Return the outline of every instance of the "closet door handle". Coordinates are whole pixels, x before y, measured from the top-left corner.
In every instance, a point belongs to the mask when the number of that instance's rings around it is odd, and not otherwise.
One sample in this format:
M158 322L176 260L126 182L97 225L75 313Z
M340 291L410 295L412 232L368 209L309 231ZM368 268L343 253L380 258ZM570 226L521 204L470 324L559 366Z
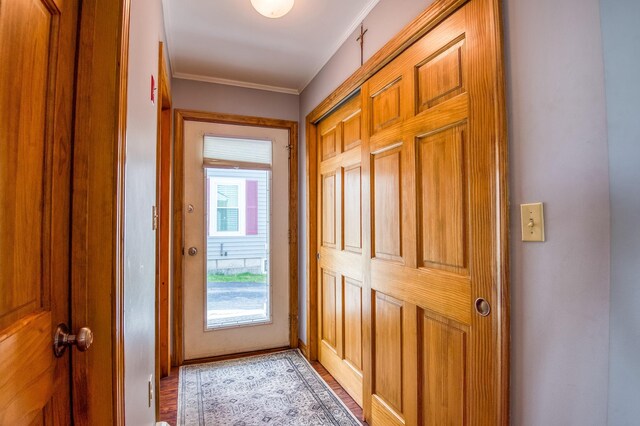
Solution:
M491 311L491 307L489 303L484 299L482 298L477 298L475 302L475 308L477 313L482 316L485 317L489 315Z

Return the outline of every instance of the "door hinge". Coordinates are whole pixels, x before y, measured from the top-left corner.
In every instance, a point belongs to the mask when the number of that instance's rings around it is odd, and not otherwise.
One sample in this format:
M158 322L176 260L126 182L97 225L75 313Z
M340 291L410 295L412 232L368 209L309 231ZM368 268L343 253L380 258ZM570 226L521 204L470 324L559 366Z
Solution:
M293 145L289 144L286 147L286 148L288 151L288 158L291 159L291 154L293 149Z
M157 208L154 204L154 206L152 206L152 230L154 230L154 231L158 229L158 217L159 219Z
M154 386L153 375L149 375L148 386L148 407L151 407L154 396Z

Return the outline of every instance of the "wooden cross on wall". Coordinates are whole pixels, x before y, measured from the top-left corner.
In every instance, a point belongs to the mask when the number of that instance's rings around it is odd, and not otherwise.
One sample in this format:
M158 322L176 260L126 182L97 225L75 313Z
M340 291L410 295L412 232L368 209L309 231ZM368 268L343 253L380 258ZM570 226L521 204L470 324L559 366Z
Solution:
M364 42L364 37L368 29L364 29L363 23L362 25L361 23L360 30L360 34L358 38L355 40L360 43L361 63L361 67L363 64Z

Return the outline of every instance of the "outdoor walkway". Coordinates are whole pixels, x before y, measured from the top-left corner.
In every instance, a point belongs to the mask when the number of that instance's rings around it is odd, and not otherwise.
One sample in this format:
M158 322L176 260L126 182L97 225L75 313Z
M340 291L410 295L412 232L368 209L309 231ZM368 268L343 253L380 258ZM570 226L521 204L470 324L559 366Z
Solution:
M267 304L268 306L268 285L264 283L242 282L209 282L207 285L207 323L210 328L225 325L230 325L239 323L259 321L268 319Z

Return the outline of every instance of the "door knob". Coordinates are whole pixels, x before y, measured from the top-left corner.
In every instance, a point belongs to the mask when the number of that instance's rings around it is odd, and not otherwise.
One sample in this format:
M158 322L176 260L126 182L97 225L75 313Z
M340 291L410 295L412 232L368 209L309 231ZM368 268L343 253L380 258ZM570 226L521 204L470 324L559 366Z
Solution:
M67 347L76 346L80 352L84 352L89 349L93 341L93 332L87 327L82 327L75 336L69 333L69 328L64 324L59 324L56 330L54 338L54 352L56 357L61 357L64 353Z
M190 247L188 250L188 254L191 256L193 256L197 255L198 251L196 247Z

